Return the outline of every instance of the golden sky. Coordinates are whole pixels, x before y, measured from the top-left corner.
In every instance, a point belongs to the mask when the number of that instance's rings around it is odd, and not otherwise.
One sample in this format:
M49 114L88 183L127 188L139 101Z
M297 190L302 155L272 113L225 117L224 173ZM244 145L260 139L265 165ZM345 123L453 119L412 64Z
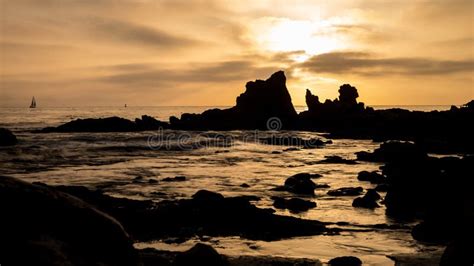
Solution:
M295 105L304 105L304 94L307 87L322 99L335 99L339 85L347 82L359 89L360 100L370 105L401 105L462 104L474 98L474 0L417 1L413 0L351 0L315 1L283 0L223 0L219 1L181 0L0 0L0 106L27 106L33 94L43 106L107 106L128 104L146 106L170 105L219 106L235 104L235 97L243 91L246 81L266 78L275 71L285 70L288 80L288 87Z

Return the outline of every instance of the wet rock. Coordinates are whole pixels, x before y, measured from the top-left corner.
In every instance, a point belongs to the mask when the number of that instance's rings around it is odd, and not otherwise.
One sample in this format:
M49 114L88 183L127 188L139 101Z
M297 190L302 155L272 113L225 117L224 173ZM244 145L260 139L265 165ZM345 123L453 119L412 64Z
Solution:
M359 258L351 256L345 256L341 257L337 257L332 259L327 263L331 266L361 266L362 264L362 262Z
M394 162L398 161L402 162L423 160L427 158L427 154L418 145L408 142L390 141L382 144L372 153L364 152L360 152L356 153L357 159L362 161L381 162Z
M18 141L17 140L16 136L9 130L5 128L0 128L0 146L11 146L17 144Z
M179 182L186 181L186 177L184 176L176 176L174 177L169 177L162 179L162 181L167 182Z
M358 175L357 179L360 181L367 181L373 184L380 184L385 183L387 182L386 177L376 171L369 172L367 171L361 171Z
M0 245L3 263L10 265L137 265L137 255L133 247L132 242L120 223L110 216L77 198L49 187L30 184L11 177L0 177L0 212L2 216L0 223Z
M326 156L326 158L325 159L320 161L320 163L337 164L349 164L347 165L359 164L354 160L345 159L339 156Z
M225 197L221 194L214 192L206 190L199 190L199 191L195 193L192 197L194 200L203 201L222 201L224 198Z
M318 205L315 202L311 201L304 200L299 198L295 198L287 199L280 197L273 197L274 202L273 205L275 208L282 209L287 209L291 211L292 212L303 212L307 211L312 208L314 208Z
M249 239L268 241L297 236L316 235L330 231L323 223L313 220L306 220L288 216L276 215L273 209L260 209L249 202L259 198L251 196L225 197L218 193L205 190L201 190L195 193L192 198L172 201L166 200L160 202L132 200L124 198L116 198L106 195L99 191L92 191L82 187L59 186L55 188L61 190L81 198L112 215L121 222L134 239L141 241L157 240L173 237L181 237L187 239L200 235L215 236L239 236Z
M344 187L337 189L328 191L327 194L331 196L354 196L361 195L363 192L363 188L361 187Z
M375 190L369 189L363 197L359 197L353 200L352 206L355 207L372 209L380 207L377 202L381 198L380 196Z
M174 262L174 265L178 266L199 265L220 266L229 265L225 258L220 255L215 249L208 245L200 243L197 243L196 245L187 251L184 252L177 255Z
M287 178L284 184L284 188L286 191L298 194L313 195L314 195L314 189L316 188L316 184L310 179L312 178L311 174L305 173L300 173L302 174L297 174Z

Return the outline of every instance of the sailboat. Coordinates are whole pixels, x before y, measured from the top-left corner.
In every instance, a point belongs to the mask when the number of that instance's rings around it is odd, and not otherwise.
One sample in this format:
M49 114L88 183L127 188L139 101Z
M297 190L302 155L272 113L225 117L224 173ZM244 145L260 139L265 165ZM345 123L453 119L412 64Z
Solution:
M30 108L36 108L36 101L34 95L31 102Z

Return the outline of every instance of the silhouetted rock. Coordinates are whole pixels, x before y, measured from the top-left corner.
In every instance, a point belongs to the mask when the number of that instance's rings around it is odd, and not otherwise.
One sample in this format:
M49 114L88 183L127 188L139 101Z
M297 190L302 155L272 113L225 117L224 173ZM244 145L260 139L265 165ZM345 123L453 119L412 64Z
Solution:
M351 256L345 256L341 257L337 257L332 259L327 263L331 266L361 266L362 264L362 262L359 258Z
M306 91L306 93L305 98L309 113L310 112L318 112L319 108L320 105L321 107L321 103L319 101L319 97L315 95L314 96L308 88Z
M176 176L174 177L169 177L162 179L162 181L167 182L175 182L186 181L186 177L184 176Z
M389 141L382 144L373 153L363 152L356 152L357 159L363 161L378 162L382 162L407 161L413 161L422 160L427 158L427 154L422 148L415 144L408 142Z
M386 182L387 181L385 177L376 171L369 172L367 171L361 171L358 175L357 179L361 181L368 181L373 184L381 184Z
M17 144L18 141L17 140L16 136L9 130L5 128L0 128L0 146L11 146Z
M324 224L318 221L301 219L279 215L275 215L273 209L261 209L248 202L258 200L258 197L249 196L225 197L218 193L201 189L193 195L191 199L185 199L173 201L162 201L158 203L151 201L141 201L122 198L115 198L104 194L100 191L93 191L84 187L66 186L58 186L54 188L81 198L100 209L107 212L121 222L134 239L143 241L172 238L178 237L188 239L197 235L218 236L240 236L250 239L269 240L267 241L297 236L318 235L328 231Z
M363 192L363 188L361 187L344 187L333 190L329 190L327 193L328 195L333 196L354 196L361 195Z
M474 258L472 255L472 246L471 239L466 239L466 241L464 242L457 240L453 241L449 243L442 255L439 266L465 265L474 265Z
M359 164L354 160L345 159L339 156L325 156L325 159L318 162L320 163L337 164L349 164L347 165Z
M278 71L265 81L261 80L251 81L246 84L246 91L236 98L236 106L231 108L222 110L218 109L207 110L201 114L182 114L180 120L174 117L170 119L171 127L181 129L210 129L219 130L242 129L267 129L278 130L284 128L293 128L297 118L297 114L292 104L290 95L286 87L286 78L283 71Z
M316 188L316 184L310 179L312 178L311 174L303 173L299 174L297 174L290 177L286 179L284 184L284 188L286 191L298 194L313 195L314 195L314 189Z
M359 197L353 200L352 206L355 207L366 208L373 209L379 207L380 207L377 202L381 198L379 194L374 190L373 189L369 189L363 197Z
M177 255L174 262L174 265L178 266L199 265L220 266L229 265L225 258L218 253L215 249L208 245L200 243L198 243L190 249Z
M9 177L0 177L0 212L2 216L0 223L0 251L2 262L8 265L137 265L137 257L131 241L119 222L88 204L77 198L49 187L34 185Z
M98 118L78 119L68 122L57 127L49 127L45 128L40 132L126 132L150 130L155 130L161 127L166 128L169 126L167 123L159 121L149 116L144 115L141 120L137 118L134 122L127 119L116 117Z
M146 115L142 115L141 119L137 118L135 120L136 127L138 131L145 130L157 130L160 128L168 128L170 124L163 122L162 122L150 116Z
M307 211L312 208L314 208L318 205L315 202L311 201L304 200L299 198L295 198L287 199L280 197L275 197L271 198L274 200L273 206L276 208L281 209L287 209L291 211L292 212L302 212Z

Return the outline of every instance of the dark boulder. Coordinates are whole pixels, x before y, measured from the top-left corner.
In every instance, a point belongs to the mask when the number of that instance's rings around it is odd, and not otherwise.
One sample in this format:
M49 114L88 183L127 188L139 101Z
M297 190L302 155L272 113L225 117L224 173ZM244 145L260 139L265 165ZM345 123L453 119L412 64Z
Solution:
M362 261L359 258L351 256L344 256L342 257L337 257L330 260L329 259L328 265L333 266L360 266L362 265Z
M413 143L407 142L394 141L390 141L382 144L372 153L364 152L360 152L356 153L357 159L362 161L381 162L402 162L422 160L427 158L427 153L419 146Z
M314 208L318 205L315 202L311 201L304 200L299 198L295 198L287 199L280 197L273 197L274 202L273 205L275 208L282 209L287 209L291 211L292 212L303 212L307 211L312 208Z
M162 179L162 181L167 182L179 182L186 181L186 177L184 176L176 176L174 177L169 177Z
M380 184L385 183L387 182L386 177L376 171L369 172L367 171L361 171L358 175L357 179L360 181L367 181L373 184Z
M374 190L373 189L369 189L363 197L359 197L353 200L352 206L355 207L372 209L380 207L377 202L381 198L379 194Z
M363 188L361 187L344 187L333 190L329 190L327 193L328 195L333 196L354 196L361 195L363 192Z
M0 128L0 146L11 146L17 144L18 141L17 140L16 136L9 130L5 128Z
M10 265L137 265L137 257L130 238L121 225L115 219L77 198L49 187L34 185L9 177L0 177L0 212L2 216L0 220L0 255L3 264Z
M339 156L326 156L324 160L319 161L319 163L336 164L346 164L351 165L358 164L355 160L345 159Z
M226 259L218 253L215 249L208 245L200 243L198 243L190 249L184 252L178 254L176 257L173 265L179 266L198 265L220 266L229 265Z
M314 189L316 188L316 184L310 179L312 178L311 174L303 173L299 174L297 174L290 177L285 180L284 187L286 191L298 194L313 195L314 195Z

